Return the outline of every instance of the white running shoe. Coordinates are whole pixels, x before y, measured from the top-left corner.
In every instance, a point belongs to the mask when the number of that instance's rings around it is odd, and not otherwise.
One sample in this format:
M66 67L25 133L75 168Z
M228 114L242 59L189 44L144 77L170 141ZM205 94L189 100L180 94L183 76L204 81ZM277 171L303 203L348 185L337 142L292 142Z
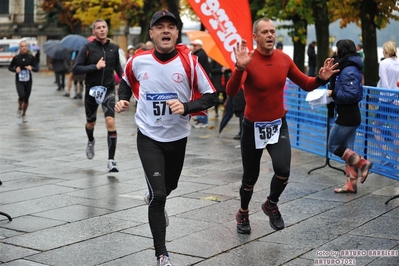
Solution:
M86 155L88 159L93 159L95 155L94 148L95 144L95 140L94 138L92 142L88 141L86 151Z
M116 162L113 160L108 160L108 171L111 172L119 172Z
M27 123L28 122L27 117L28 116L24 115L22 117L22 121L23 123Z
M22 114L22 110L18 109L17 110L16 116L19 120L21 118Z
M170 259L167 255L163 255L163 256L159 258L157 262L157 266L172 266Z
M148 206L150 203L150 196L148 192L146 192L146 194L144 196L144 201ZM169 220L168 215L165 209L164 214L165 216L166 228L169 224Z
M199 129L200 128L207 128L208 126L208 124L205 124L201 122L197 122L197 123L193 125L193 128Z

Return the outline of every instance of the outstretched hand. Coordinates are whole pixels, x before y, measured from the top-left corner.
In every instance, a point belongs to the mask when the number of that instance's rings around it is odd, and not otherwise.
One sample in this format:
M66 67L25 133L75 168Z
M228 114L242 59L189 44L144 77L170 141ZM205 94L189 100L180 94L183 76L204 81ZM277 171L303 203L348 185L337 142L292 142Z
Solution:
M252 59L254 52L254 50L248 53L247 42L247 41L243 39L241 43L241 45L238 41L236 47L233 47L234 52L236 59L236 63L238 67L246 69L244 68L249 64Z
M324 64L322 68L320 68L318 75L320 79L327 81L332 75L339 72L341 70L337 69L338 63L335 63L334 65L334 59L332 58L327 58L324 62Z

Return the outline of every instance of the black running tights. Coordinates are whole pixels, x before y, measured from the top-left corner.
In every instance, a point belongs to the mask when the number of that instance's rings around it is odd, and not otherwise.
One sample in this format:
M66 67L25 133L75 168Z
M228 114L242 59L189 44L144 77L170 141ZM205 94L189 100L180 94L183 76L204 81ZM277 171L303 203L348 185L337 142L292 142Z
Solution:
M171 142L158 142L144 135L138 130L137 141L137 147L139 155L145 174L150 196L150 202L148 210L149 223L153 238L156 257L167 252L165 243L166 235L166 223L164 214L166 198L172 191L177 188L178 182L183 166L187 140L186 138Z

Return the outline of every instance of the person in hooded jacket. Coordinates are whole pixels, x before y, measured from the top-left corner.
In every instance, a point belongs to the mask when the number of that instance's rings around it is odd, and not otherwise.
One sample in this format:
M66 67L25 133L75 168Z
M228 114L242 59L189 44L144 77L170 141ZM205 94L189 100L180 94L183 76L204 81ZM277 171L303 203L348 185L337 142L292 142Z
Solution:
M328 143L328 150L335 155L341 157L346 163L346 184L340 188L335 188L335 193L357 193L357 187L358 171L361 170L361 184L365 181L372 166L372 163L353 151L357 128L358 128L361 122L361 117L359 103L363 97L362 73L363 65L362 59L357 52L355 43L348 39L338 40L336 45L337 49L335 60L339 63L338 67L340 71L330 77L330 87L328 91L328 95L333 98L337 115L337 118L330 132Z

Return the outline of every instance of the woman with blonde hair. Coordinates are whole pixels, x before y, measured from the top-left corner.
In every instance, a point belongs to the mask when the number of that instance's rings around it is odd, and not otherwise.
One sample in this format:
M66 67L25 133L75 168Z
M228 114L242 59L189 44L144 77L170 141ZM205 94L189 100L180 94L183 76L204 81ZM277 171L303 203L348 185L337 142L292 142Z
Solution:
M399 150L397 147L399 146L399 134L397 133L399 128L399 91L395 92L380 92L380 96L379 101L380 101L379 108L374 124L373 132L376 133L376 139L384 143L390 141L385 137L390 135L394 138L393 143L396 148L390 155L388 152L390 146L384 144L382 148L387 151L386 158L387 164L399 169L397 165L398 163L398 157L394 154L398 154ZM377 85L378 88L395 90L399 90L399 60L397 54L397 44L393 41L388 41L383 44L383 53L384 59L380 62L379 69L379 75L380 79ZM388 121L390 121L390 129L386 129L383 125ZM393 163L389 160L395 161Z

